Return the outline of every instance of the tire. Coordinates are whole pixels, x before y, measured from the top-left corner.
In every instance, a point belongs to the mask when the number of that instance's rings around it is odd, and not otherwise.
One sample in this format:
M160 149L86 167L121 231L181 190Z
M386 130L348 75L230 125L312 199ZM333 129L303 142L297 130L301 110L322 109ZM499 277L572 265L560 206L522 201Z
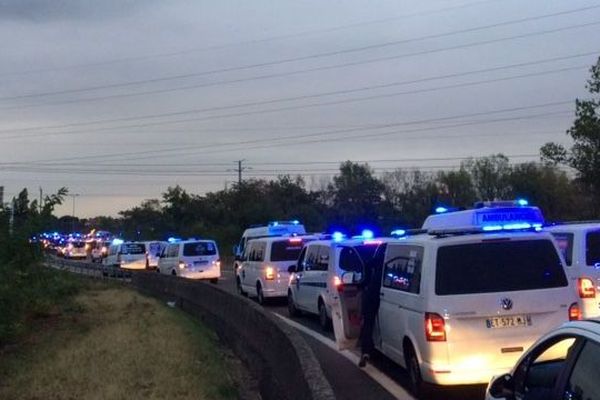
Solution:
M259 283L257 283L257 300L259 304L264 306L266 302L266 300L263 293L261 284Z
M293 299L293 296L291 291L289 291L288 294L287 302L288 306L288 312L290 317L299 317L301 314L300 310L297 308Z
M173 269L171 273L172 276L177 276L177 274L175 270Z
M244 297L247 297L247 293L243 291L241 284L240 278L238 276L236 279L236 287L238 294L239 294Z
M420 370L420 366L414 349L411 344L408 344L405 353L405 362L407 367L407 371L409 380L409 388L411 393L418 399L422 399L426 397L426 392L425 383L423 382Z
M218 284L218 278L212 278L214 279L210 279L210 283L213 284Z
M322 330L326 332L330 330L331 323L329 317L327 316L327 312L326 307L323 301L320 299L318 304L319 318L319 324Z

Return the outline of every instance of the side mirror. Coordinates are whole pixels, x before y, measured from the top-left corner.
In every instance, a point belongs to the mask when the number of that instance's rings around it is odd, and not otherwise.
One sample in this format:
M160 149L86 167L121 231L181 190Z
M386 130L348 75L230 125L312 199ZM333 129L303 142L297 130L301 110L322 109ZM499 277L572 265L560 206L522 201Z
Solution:
M296 272L296 265L290 265L288 268L288 273L292 274L292 273Z
M504 399L514 399L514 382L513 377L509 374L504 374L494 379L491 384L489 390L490 395L495 398Z

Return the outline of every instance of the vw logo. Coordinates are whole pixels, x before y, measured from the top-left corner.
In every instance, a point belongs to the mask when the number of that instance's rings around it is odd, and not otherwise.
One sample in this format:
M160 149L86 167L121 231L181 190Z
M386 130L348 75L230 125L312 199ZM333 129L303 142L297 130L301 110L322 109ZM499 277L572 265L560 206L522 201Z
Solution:
M504 298L500 300L500 303L503 310L511 310L513 307L513 302L511 299L507 298Z

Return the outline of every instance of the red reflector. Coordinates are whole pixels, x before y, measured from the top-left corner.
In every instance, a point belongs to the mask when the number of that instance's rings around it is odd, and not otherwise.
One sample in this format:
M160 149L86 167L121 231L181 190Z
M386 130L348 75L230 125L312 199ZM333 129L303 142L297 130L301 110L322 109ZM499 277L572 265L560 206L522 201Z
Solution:
M592 280L588 278L579 278L578 281L578 289L580 298L595 298L596 294L596 290L594 286L594 284Z
M582 318L581 310L580 309L578 303L573 303L569 308L569 319L570 321L574 321L581 320Z
M290 238L288 241L291 243L300 243L302 242L302 238Z
M441 342L446 341L445 321L440 315L433 313L425 313L425 332L427 341L436 342Z

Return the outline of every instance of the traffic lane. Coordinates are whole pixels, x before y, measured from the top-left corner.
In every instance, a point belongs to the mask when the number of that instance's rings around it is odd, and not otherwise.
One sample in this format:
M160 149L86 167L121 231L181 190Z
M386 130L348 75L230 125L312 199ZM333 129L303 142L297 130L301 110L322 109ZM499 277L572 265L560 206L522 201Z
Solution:
M308 335L302 335L310 338L309 343L313 349L328 379L336 392L336 387L343 387L338 398L344 398L345 394L349 394L351 399L360 399L364 397L355 396L345 379L357 379L354 372L368 382L362 381L359 386L367 388L371 387L373 394L363 398L378 399L375 395L378 389L372 389L373 385L381 390L381 386L372 380L357 367L339 354ZM480 400L484 398L485 392L485 385L462 386L438 388L433 388L431 395L428 399L435 400ZM403 388L408 391L409 385L408 375L404 369L381 353L378 352L372 356L371 364ZM336 341L332 331L324 332L319 325L317 316L305 314L292 320L330 340ZM291 319L288 313L286 299L277 300L273 299L264 307L269 311ZM237 292L235 284L235 276L233 271L228 270L223 273L223 285L228 291ZM353 370L345 376L346 371L337 371L343 368Z

